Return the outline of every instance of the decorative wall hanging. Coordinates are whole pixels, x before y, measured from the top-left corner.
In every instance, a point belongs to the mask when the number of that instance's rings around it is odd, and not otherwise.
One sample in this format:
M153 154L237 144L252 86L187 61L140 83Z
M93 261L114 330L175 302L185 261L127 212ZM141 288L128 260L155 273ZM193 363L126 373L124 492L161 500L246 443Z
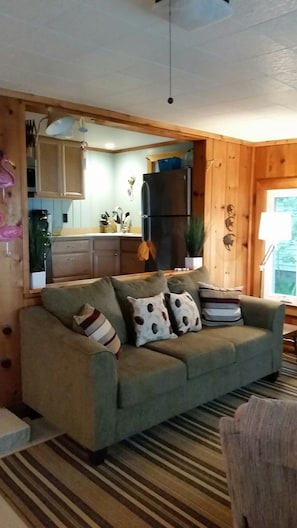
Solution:
M131 202L134 198L133 187L136 180L137 179L133 176L131 176L128 180L129 188L128 186L128 191L127 191Z
M225 218L225 225L229 233L228 233L223 237L223 241L225 248L230 252L234 242L236 235L233 233L235 221L235 208L233 204L228 204L226 210L227 208L227 218Z
M13 225L5 224L5 215L2 213L0 213L0 242L5 242L6 244L6 250L5 252L6 256L10 256L9 246L9 242L17 238L22 238L23 236L23 230L22 225L17 224Z
M0 188L2 188L2 200L4 204L6 201L6 189L11 187L15 185L16 183L16 178L14 174L8 169L7 165L9 165L14 169L16 168L15 164L10 160L8 158L4 153L3 151L0 151L0 163L1 167L0 172Z

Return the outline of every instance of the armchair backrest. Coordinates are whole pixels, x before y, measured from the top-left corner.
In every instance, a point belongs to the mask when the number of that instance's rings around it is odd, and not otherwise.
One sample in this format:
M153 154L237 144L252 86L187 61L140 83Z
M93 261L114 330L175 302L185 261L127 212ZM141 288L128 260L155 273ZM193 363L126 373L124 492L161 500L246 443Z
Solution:
M296 503L297 489L297 402L288 400L276 400L260 398L252 396L248 403L242 405L237 409L233 418L225 417L220 419L220 430L222 449L225 460L227 480L231 502L234 528L292 528L297 527L297 507Z

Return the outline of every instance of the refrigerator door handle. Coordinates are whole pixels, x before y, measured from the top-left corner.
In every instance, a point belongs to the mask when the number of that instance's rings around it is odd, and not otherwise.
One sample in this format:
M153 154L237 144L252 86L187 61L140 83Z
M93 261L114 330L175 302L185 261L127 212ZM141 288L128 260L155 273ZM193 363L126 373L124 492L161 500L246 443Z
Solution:
M151 205L150 188L148 182L144 181L141 188L142 209L142 215L150 216L151 212Z
M141 216L142 232L143 240L149 240L151 236L150 221L151 206L150 197L150 189L149 185L145 180L142 185L141 192L142 208L141 206L142 212Z

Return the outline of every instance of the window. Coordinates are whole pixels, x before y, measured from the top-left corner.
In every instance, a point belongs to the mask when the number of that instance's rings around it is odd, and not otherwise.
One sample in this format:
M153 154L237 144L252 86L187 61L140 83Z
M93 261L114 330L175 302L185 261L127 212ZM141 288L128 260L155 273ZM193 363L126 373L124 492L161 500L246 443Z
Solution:
M278 243L272 255L265 266L264 281L264 297L273 297L293 304L297 304L297 290L296 286L297 280L297 189L275 189L267 191L267 211L284 212L290 212L292 216L292 240ZM265 251L269 248L266 246Z

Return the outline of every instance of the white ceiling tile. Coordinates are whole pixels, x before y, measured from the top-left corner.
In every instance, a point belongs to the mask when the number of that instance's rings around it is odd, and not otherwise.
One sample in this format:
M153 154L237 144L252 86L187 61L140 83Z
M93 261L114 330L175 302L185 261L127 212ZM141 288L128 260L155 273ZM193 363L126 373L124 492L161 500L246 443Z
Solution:
M154 0L24 0L0 0L0 88L17 90L110 109L211 132L252 140L279 139L285 137L296 137L297 85L297 0L230 0L234 10L233 16L221 22L191 31L172 25L172 94L175 103L168 106L169 84L169 22L158 17L152 9Z

